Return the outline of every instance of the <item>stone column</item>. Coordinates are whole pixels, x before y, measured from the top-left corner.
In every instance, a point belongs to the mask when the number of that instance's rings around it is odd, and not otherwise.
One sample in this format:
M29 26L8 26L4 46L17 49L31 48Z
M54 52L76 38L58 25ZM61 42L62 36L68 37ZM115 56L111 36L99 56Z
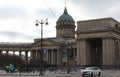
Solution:
M53 53L54 53L52 49L51 48L52 56L51 54L52 60L51 59L52 62L50 63L54 64L54 57Z
M37 49L35 55L36 53L36 61L38 58L38 51Z
M41 50L37 50L36 56L37 54L37 59L40 60L40 54Z
M6 51L6 55L8 55L9 51Z
M54 49L53 52L53 64L57 64L57 49Z
M48 57L47 55L48 59L47 57L48 61L48 64L50 64L50 51L49 48L47 54L48 52Z
M60 65L62 65L62 49L59 49L59 57Z
M119 64L119 40L117 38L115 41L115 65L118 66Z
M2 51L0 49L0 54L2 54Z
M13 55L15 55L15 51L13 51Z
M118 56L119 54L118 58L119 57L118 65L120 65L120 41L119 39L118 45L119 49L118 47L118 54L119 52Z
M114 54L115 50L115 42L113 38L103 38L102 41L102 47L103 51L102 54L103 58L102 59L103 65L114 65L115 63L115 52Z
M86 48L85 46L86 50L86 64L88 65L92 65L92 61L93 61L92 57L94 56L91 55L94 54L90 51L94 51L96 48L95 49L91 47L91 45L86 39ZM92 53L93 54L91 54L91 53Z
M22 54L21 56L22 51L19 51L19 55L21 59L22 58Z
M36 50L32 50L31 52L31 56L32 60L35 60L36 58Z
M25 58L27 64L28 61L28 51L25 51Z
M60 52L61 51L57 50L57 65L60 65Z
M48 64L48 49L46 49L46 60Z
M84 39L80 39L78 40L77 41L77 65L86 65L86 61L87 63L86 58L87 60L86 51L86 40Z
M39 59L40 59L40 54L41 50L36 50L36 60Z

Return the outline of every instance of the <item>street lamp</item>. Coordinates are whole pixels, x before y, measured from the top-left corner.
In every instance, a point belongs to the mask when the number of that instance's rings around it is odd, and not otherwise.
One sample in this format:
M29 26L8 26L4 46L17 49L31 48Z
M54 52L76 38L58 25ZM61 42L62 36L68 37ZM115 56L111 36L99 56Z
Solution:
M44 20L43 22L43 20L39 21L40 20L36 20L36 24L34 25L39 26L40 23L41 25L41 39L40 42L41 40L41 45L40 58L40 71L39 75L44 75L43 72L43 68L42 70L43 64L43 40L42 42L43 36L43 24L48 25L48 19Z

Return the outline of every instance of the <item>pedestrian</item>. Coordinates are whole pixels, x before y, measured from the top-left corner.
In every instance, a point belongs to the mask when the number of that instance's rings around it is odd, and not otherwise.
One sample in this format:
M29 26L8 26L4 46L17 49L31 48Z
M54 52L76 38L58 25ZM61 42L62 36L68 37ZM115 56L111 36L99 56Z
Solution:
M14 65L12 64L10 64L10 72L13 73L14 71Z
M9 68L8 64L5 68L6 68L6 72L9 73L10 66Z

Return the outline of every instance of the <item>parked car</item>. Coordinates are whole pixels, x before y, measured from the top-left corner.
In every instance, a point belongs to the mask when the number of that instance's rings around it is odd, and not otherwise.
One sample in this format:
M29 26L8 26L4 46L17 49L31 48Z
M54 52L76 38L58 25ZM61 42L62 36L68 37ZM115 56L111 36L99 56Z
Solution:
M101 74L101 69L97 67L88 67L86 68L81 70L81 73L82 77L89 76L97 76L95 75L100 76Z

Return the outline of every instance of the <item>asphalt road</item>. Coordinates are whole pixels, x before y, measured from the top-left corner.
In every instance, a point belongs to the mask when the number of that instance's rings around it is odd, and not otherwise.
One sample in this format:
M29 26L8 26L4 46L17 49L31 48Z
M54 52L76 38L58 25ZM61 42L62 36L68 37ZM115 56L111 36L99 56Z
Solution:
M78 72L73 72L69 74L65 73L56 73L56 74L53 72L48 72L44 74L46 75L40 76L38 72L35 73L20 73L22 74L18 73L0 73L0 77L82 77L80 73ZM120 77L120 70L102 70L102 75L100 76L92 76L95 77Z

